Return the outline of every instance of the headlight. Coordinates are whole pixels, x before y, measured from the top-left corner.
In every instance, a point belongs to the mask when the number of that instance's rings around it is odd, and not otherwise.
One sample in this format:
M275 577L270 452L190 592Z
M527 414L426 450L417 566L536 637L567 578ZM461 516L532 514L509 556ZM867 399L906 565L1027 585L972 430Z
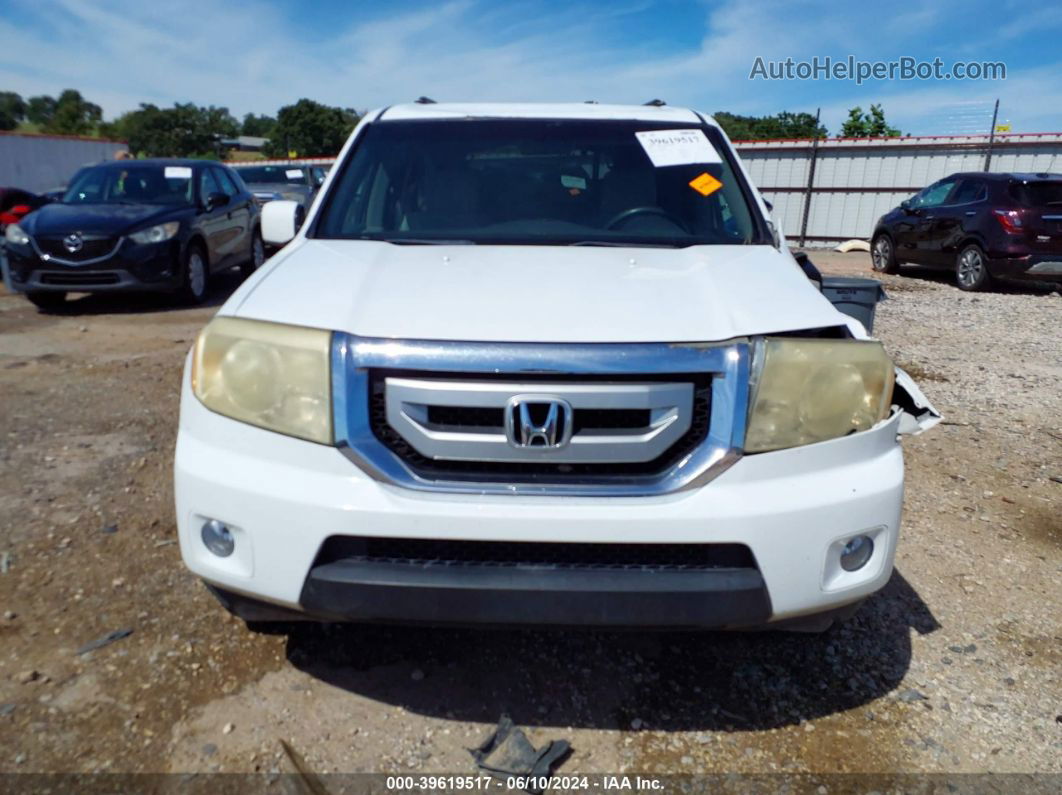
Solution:
M5 240L9 243L16 245L24 246L29 244L30 240L29 236L16 224L9 224L5 230Z
M192 385L196 397L209 409L232 418L281 433L324 444L332 444L330 377L330 331L228 317L216 317L199 333L193 354Z
M170 239L176 235L180 225L178 221L172 221L147 228L133 233L129 235L130 239L140 244L159 243Z
M880 343L871 341L799 339L779 339L766 339L763 350L763 362L752 398L745 443L745 452L760 452L814 443L869 429L888 415L894 378L893 365Z

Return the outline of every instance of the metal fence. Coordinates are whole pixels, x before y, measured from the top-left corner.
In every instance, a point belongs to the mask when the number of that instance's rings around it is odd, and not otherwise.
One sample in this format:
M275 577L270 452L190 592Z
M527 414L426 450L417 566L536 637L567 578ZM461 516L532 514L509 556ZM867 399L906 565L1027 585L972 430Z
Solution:
M869 238L877 219L902 201L941 177L961 171L1030 172L1062 172L1062 133L1046 133L876 139L848 139L753 141L734 142L756 185L774 206L774 214L791 243L813 246L831 246L840 241ZM248 161L255 163L332 163L328 158L294 160Z
M802 245L829 245L854 238L866 239L871 235L876 219L936 179L962 171L1027 172L1062 172L1062 133L875 139L839 139L774 141L738 141L734 143L755 184L774 207L774 215L791 243Z
M127 143L98 139L62 136L29 135L13 133L0 133L0 187L15 187L35 192L41 192L67 185L68 181L81 166L114 158L116 151L128 149Z

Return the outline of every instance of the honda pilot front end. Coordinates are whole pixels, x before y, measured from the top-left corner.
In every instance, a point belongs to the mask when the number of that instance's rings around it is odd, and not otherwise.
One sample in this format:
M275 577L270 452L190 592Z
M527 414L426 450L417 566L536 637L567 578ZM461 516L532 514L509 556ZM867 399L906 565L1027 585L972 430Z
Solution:
M263 208L263 237L286 247L237 291L198 337L185 370L175 468L178 524L183 558L229 608L244 618L709 629L772 626L821 630L885 584L891 575L904 491L900 433L919 432L939 419L917 388L857 322L838 313L800 271L721 129L694 111L659 106L415 105L370 113L354 132L301 229L293 202L273 201Z

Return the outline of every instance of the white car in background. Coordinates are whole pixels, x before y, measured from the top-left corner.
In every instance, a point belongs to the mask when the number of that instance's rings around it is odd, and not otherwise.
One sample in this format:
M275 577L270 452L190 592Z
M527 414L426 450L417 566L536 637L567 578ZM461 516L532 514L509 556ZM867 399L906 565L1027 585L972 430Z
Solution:
M691 110L664 106L548 105L448 105L423 102L368 113L352 135L300 229L295 202L273 201L263 209L263 237L285 248L237 290L197 338L184 378L175 468L177 516L183 560L233 611L249 620L301 618L354 621L718 628L764 626L822 630L889 581L899 532L903 489L902 433L919 432L940 420L918 389L856 321L836 311L800 271L725 135L711 119Z

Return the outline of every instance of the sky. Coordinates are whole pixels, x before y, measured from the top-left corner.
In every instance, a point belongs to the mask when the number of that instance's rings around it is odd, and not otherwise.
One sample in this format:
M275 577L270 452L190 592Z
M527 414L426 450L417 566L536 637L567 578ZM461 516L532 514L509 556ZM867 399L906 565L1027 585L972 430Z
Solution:
M783 111L820 113L831 134L837 134L850 106L882 103L888 122L913 135L951 134L989 126L993 101L1000 99L1000 118L1015 132L1062 131L1062 3L1020 0L942 0L924 3L844 3L831 0L619 0L609 2L468 0L374 2L319 0L0 0L0 88L28 96L74 88L102 107L107 119L147 101L165 107L177 101L228 107L237 117L249 112L270 114L302 97L361 110L429 96L440 101L585 101L639 103L655 98L709 112L767 115ZM940 58L948 69L954 61L1002 61L1008 70L1006 80L855 81L749 79L756 57L770 61L848 58L866 61Z

